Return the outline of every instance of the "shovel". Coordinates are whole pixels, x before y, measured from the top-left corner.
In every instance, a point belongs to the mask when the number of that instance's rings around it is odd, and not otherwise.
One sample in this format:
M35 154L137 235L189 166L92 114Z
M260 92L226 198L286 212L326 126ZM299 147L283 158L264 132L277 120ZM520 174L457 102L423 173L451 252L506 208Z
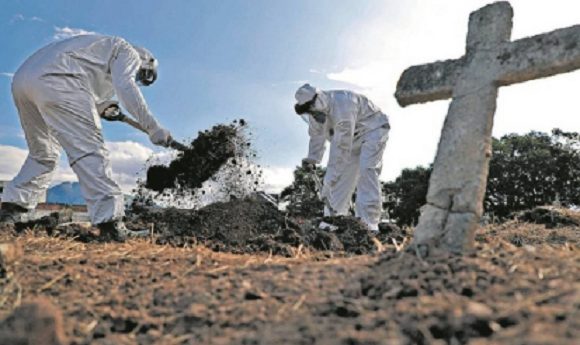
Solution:
M117 103L112 101L104 103L103 110L99 111L101 118L113 122L118 121L126 123L135 128L145 133L147 133L144 128L143 129L139 123L123 113ZM189 148L187 146L176 141L172 139L170 143L169 142L169 147L179 151L185 151Z

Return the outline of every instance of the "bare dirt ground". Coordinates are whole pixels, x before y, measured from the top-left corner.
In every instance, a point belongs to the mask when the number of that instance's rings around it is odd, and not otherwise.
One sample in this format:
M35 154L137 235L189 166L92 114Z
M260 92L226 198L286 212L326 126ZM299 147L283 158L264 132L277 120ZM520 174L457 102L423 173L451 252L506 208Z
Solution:
M71 344L385 344L576 344L580 336L580 251L580 229L576 226L552 227L513 221L505 224L489 226L478 232L476 253L461 257L437 252L424 260L404 249L400 242L385 237L376 254L346 256L339 252L319 252L298 245L290 258L265 253L233 254L213 251L202 245L173 246L156 244L155 239L118 244L84 243L71 239L50 237L31 231L17 236L5 230L0 232L0 242L14 242L24 250L17 263L6 268L15 274L11 280L0 283L0 319L10 315L15 305L42 296L62 310L64 332Z

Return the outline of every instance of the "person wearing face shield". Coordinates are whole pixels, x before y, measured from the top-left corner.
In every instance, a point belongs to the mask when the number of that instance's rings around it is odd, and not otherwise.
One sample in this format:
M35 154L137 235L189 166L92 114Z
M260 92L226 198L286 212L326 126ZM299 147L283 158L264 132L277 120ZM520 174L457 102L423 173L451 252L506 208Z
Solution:
M382 210L381 186L379 179L382 168L382 158L388 138L390 127L388 117L365 96L346 90L322 91L306 83L298 89L295 95L296 101L295 110L297 114L308 117L310 142L308 156L303 160L303 164L320 164L326 148L326 140L331 142L328 163L320 198L325 201L325 216L347 215L353 194L356 189L355 213L367 226L370 231L377 232Z
M145 234L127 230L122 221L124 214L124 197L117 183L113 180L109 155L104 143L98 105L109 102L114 96L148 134L153 144L167 147L172 140L170 133L159 124L149 109L138 86L150 86L157 78L157 59L147 50L130 44L122 38L102 35L82 35L49 44L29 57L13 76L12 93L29 149L29 153L19 173L5 188L1 198L0 222L8 223L18 219L19 214L35 209L39 197L48 187L58 162L61 148L66 152L69 163L78 178L83 196L86 201L91 222L99 228L103 237L121 242L128 236Z

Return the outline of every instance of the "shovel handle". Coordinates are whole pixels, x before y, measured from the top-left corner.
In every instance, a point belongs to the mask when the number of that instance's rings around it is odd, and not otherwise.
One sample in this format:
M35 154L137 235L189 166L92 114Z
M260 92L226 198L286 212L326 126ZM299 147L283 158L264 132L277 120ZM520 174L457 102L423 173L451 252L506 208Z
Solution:
M148 133L139 123L128 116L124 114L119 111L118 113L112 116L111 115L107 116L101 116L105 119L111 121L121 121L126 123L138 130L148 135ZM187 146L176 141L173 140L169 143L169 147L179 151L185 151L189 148Z

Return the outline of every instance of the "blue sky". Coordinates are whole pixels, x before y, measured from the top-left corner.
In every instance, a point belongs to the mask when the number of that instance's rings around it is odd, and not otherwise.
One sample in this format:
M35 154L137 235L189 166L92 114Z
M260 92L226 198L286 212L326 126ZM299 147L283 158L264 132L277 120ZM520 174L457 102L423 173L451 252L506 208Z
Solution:
M0 72L14 72L23 60L37 49L53 40L56 28L75 28L123 37L133 43L149 48L160 59L160 78L154 86L144 90L148 103L161 122L179 138L189 137L213 124L242 116L248 118L255 127L260 141L277 138L268 144L277 146L276 141L283 137L290 147L300 144L302 140L288 131L302 132L292 115L292 93L297 84L291 81L313 79L309 70L328 65L342 65L341 58L334 53L345 23L352 22L366 11L372 11L373 4L369 2L356 16L352 11L352 3L335 4L331 1L168 1L163 3L156 1L12 1L4 5L0 20L2 31L0 42L4 52L0 57ZM1 80L0 98L1 126L10 133L18 132L19 125L11 100L8 77ZM106 137L111 140L134 140L147 144L146 138L136 133L130 133L117 124L106 128ZM6 144L24 146L22 139L15 135L1 140ZM264 159L272 159L273 164L282 163L280 155L263 152ZM332 9L334 16L324 16L325 12ZM317 31L312 32L312 23L316 23ZM300 159L297 154L291 158Z
M395 178L402 168L428 164L432 161L448 103L444 101L401 109L392 96L400 73L409 65L462 56L469 12L487 3L482 0L442 0L435 2L416 0L353 0L281 1L275 0L135 1L4 1L0 19L0 154L6 163L0 165L0 179L11 178L25 155L26 146L11 98L9 77L29 55L58 36L83 30L119 36L151 50L160 61L159 79L152 87L143 89L146 99L159 121L179 139L186 139L215 124L243 117L251 123L262 165L267 167L274 184L288 183L292 169L306 153L308 139L305 125L293 112L294 92L305 80L324 89L349 88L369 95L390 117L393 127L385 156L384 180ZM580 84L578 72L525 87L514 86L501 91L494 134L550 129L557 126L576 131L580 130L576 90ZM549 3L512 0L515 11L514 38L525 36L580 23L580 8L576 1L556 0ZM105 124L105 138L122 154L112 158L114 167L127 185L146 155L165 153L151 145L146 137L120 124ZM63 160L60 180L74 179ZM526 114L526 121L521 121L521 112ZM554 113L547 119L546 112ZM548 96L552 101L541 100Z

